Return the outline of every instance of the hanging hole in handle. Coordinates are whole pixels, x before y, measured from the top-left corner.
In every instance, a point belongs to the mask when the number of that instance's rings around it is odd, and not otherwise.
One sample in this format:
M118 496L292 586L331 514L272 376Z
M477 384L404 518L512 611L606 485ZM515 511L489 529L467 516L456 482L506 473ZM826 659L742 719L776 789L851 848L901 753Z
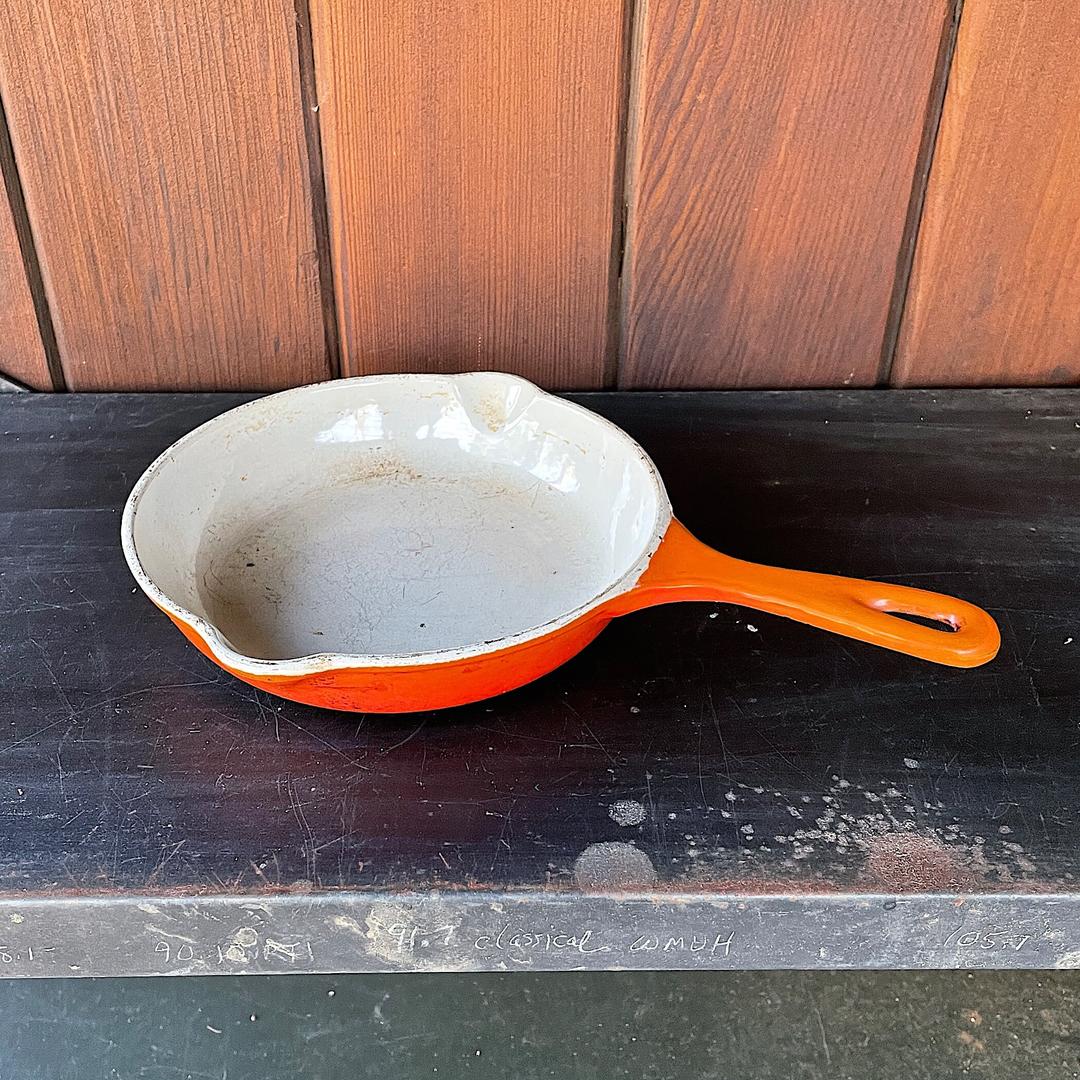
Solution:
M885 613L895 618L901 619L946 634L958 632L959 627L956 623L946 619L940 619L921 615L905 611L899 611L885 609Z

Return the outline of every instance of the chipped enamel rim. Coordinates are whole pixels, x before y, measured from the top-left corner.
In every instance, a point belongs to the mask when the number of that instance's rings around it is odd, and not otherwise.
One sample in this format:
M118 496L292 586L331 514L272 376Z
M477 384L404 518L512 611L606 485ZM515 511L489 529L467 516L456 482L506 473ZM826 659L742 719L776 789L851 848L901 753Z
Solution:
M384 654L316 653L288 659L259 659L237 651L226 640L215 625L175 602L158 587L141 565L134 539L134 527L140 499L162 465L181 448L221 427L235 424L239 413L258 410L265 402L333 392L329 389L359 383L399 383L437 378L451 384L470 375L523 384L542 396L555 397L519 376L496 372L475 372L439 376L408 374L364 376L307 385L268 395L234 408L202 424L172 444L140 475L125 504L121 526L122 548L130 570L140 588L160 608L197 631L213 655L225 667L250 675L297 677L344 669L421 667L442 664L496 653L548 636L632 589L648 566L672 520L671 505L657 468L642 447L617 425L575 402L557 398L562 406L575 410L590 422L623 440L640 458L656 498L657 513L653 531L635 562L626 572L591 599L560 616L511 635L462 647L409 653Z

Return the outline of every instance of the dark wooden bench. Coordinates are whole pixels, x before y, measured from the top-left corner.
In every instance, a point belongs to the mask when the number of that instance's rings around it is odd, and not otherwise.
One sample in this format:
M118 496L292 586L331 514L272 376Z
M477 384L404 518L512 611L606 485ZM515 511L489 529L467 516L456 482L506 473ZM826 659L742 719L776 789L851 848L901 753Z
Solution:
M147 463L180 434L243 399L234 395L4 395L0 400L0 977L322 971L616 968L1054 967L1080 965L1080 391L1034 391L583 394L581 400L626 427L658 461L680 517L703 538L736 555L789 566L901 581L957 594L986 607L999 619L1005 642L998 660L973 672L939 668L769 617L717 605L677 605L620 620L578 659L537 684L493 701L441 714L360 717L322 712L261 695L210 666L133 587L118 546L119 515L128 490Z

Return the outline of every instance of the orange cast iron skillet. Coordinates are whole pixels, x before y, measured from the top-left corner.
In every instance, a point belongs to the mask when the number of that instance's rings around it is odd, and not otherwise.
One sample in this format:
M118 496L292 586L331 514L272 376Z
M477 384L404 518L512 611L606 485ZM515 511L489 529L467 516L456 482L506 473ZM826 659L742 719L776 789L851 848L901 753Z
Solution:
M586 647L614 617L674 601L729 602L787 618L936 663L969 668L989 661L1000 647L997 626L986 612L959 599L898 585L761 566L726 556L698 541L674 518L656 470L639 446L610 422L514 377L491 372L460 376L387 376L338 381L272 395L213 419L166 451L136 485L124 514L124 550L138 583L199 650L239 679L284 698L341 711L398 712L438 709L492 697L545 675ZM944 624L941 630L893 616L908 613ZM562 567L572 579L562 594L550 595ZM576 534L561 526L563 512L575 514ZM501 552L519 561L503 573ZM520 542L532 543L527 558L516 556Z

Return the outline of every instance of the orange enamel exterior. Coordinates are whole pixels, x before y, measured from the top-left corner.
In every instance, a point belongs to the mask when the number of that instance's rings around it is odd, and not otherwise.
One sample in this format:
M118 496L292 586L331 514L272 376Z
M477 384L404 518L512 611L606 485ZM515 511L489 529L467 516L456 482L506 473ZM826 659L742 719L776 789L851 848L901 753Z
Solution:
M594 639L611 619L595 610L575 622L552 633L500 651L433 664L395 667L340 668L300 675L255 676L220 663L194 628L169 614L184 634L206 655L241 680L278 696L315 706L344 711L389 713L421 711L447 708L492 697L535 680L570 659Z
M949 666L973 667L992 659L1001 643L997 627L987 612L954 598L902 586L761 566L728 557L698 541L674 519L638 584L549 634L497 651L424 665L340 668L295 675L255 675L222 665L193 626L168 613L186 637L211 659L243 681L284 698L331 709L366 712L409 712L446 708L488 698L526 684L555 669L590 643L614 617L654 605L679 601L730 602L790 618L855 639ZM951 633L893 617L890 612L913 614L950 625Z
M764 566L732 558L698 541L677 520L672 521L661 545L634 589L608 605L613 614L680 600L727 602L786 617L838 634L943 665L965 668L978 666L994 658L1000 646L1000 633L993 619L982 609L951 596L894 584ZM949 626L949 632L895 617L892 613L915 615Z

